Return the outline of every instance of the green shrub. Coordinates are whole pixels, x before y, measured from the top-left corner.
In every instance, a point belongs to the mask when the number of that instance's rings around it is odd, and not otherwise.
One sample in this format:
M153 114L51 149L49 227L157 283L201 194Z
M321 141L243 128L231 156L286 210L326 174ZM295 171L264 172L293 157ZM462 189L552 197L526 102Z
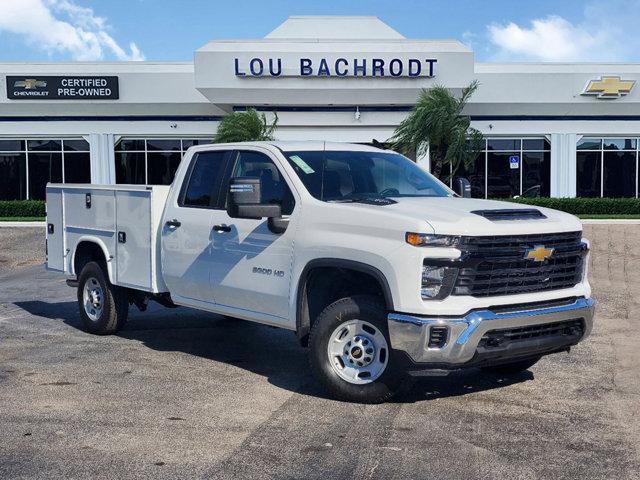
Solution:
M45 217L45 202L38 200L11 200L9 201L0 201L0 217Z
M610 215L625 215L640 214L640 199L632 198L519 198L515 199L501 199L516 203L550 208L562 211L576 215L591 215L595 214Z

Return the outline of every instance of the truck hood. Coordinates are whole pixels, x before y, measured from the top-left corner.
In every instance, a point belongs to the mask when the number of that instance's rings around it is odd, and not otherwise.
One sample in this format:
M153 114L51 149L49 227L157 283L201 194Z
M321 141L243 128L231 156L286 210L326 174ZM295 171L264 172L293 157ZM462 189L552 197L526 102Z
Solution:
M453 197L431 197L411 198L393 198L398 202L392 205L384 206L377 206L361 205L366 208L384 209L391 213L417 220L426 222L436 234L461 235L506 235L582 231L581 221L572 215L552 209L498 201ZM506 209L537 209L547 218L530 219L492 220L471 212L481 210L503 210Z

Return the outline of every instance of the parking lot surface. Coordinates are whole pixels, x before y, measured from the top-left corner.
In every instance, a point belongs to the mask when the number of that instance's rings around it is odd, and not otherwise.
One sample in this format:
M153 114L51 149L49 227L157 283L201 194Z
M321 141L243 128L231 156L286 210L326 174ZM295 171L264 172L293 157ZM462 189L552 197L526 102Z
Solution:
M22 251L41 248L42 236L39 230L10 245L8 229L0 229L4 263L0 262L0 478L168 478L250 479L255 478L354 479L379 478L640 479L640 225L591 225L584 227L593 249L590 276L598 306L593 336L570 352L546 357L529 371L513 377L492 376L473 370L444 377L424 377L390 403L372 406L343 403L326 398L311 376L306 355L291 332L181 308L170 311L157 306L142 314L132 307L129 322L119 335L100 337L81 332L75 294L61 276L45 272L39 259Z

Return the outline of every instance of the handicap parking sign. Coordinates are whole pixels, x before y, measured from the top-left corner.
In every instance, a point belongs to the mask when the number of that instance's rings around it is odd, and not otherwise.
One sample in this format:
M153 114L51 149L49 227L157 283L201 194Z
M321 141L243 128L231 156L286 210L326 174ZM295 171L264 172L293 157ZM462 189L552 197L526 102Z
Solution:
M513 169L518 169L519 167L519 160L520 160L518 155L514 155L509 157L510 168Z

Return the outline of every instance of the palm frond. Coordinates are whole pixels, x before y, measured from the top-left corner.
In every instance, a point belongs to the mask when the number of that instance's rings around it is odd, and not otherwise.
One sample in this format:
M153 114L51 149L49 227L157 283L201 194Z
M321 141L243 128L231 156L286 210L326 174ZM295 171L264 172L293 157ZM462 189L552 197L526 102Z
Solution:
M482 137L481 133L470 127L470 118L463 114L463 110L472 95L479 87L479 82L475 80L463 88L460 97L453 96L446 87L439 85L427 90L422 90L416 103L411 112L396 128L393 135L388 141L393 149L405 153L415 153L419 156L424 155L429 147L433 164L441 165L450 164L454 173L461 164L468 166L477 158Z
M254 109L251 108L244 112L234 112L224 117L218 126L218 130L214 138L214 143L228 143L252 141L274 140L273 136L277 127L278 117L274 111L274 121L270 124L265 113L259 113Z

